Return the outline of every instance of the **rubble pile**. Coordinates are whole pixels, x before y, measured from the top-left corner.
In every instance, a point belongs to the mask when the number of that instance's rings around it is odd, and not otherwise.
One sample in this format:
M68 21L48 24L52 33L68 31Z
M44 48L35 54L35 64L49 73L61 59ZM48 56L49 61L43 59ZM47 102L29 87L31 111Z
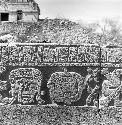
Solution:
M100 39L100 37L99 35L92 32L92 29L84 27L77 23L64 19L59 19L55 18L57 19L46 19L40 20L36 23L29 23L21 22L15 23L11 22L7 22L0 25L0 40L2 43L5 42L9 42L8 37L6 39L6 36L10 35L13 36L13 42L28 43L48 43L67 44L85 44L83 43L90 44L94 44L99 43ZM1 38L3 38L4 36L4 39Z

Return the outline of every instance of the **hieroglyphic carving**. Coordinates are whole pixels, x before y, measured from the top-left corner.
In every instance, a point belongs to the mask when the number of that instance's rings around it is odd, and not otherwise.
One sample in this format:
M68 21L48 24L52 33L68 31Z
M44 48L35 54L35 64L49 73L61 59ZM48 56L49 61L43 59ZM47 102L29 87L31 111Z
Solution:
M69 60L67 61L72 62L77 62L77 47L70 47L69 50Z
M122 48L120 47L104 47L103 49L102 47L101 54L101 58L103 63L118 63L122 62Z
M55 62L53 63L58 62L58 48L53 47L49 46L48 47L44 47L43 50L43 61L46 62Z
M103 67L121 67L122 63L121 65L120 63L122 59L122 48L116 47L101 47L101 51L99 46L94 46L84 45L86 46L80 45L82 46L74 45L70 46L66 45L60 46L62 45L25 45L7 46L3 45L5 46L0 46L0 64L7 66L7 65L16 66L34 66L39 65L41 66L45 64L47 65L51 65L49 63L52 65L57 65L63 62L63 63L67 63L69 66L72 63L77 66L77 64L86 66L90 64L91 65L96 65L97 63L101 62Z
M88 47L84 46L81 46L79 47L78 48L78 62L91 63L97 63L99 58L99 47L97 47L91 46L93 47L89 46Z
M69 52L68 54L69 50L68 52L68 47L59 47L59 53L58 54L59 62L68 62L68 56Z
M98 63L99 55L99 47L97 46L75 46L77 45L71 46L66 45L62 46L58 45L55 46L51 45L23 45L23 46L18 45L14 46L1 46L1 54L0 63L1 63L6 66L37 66L35 65L41 66L45 64L50 65L51 62L51 65L57 65L63 62L64 64L71 65L71 63L82 65L83 63L87 63L83 65L86 65L90 63L92 63L89 65L96 65L94 64Z

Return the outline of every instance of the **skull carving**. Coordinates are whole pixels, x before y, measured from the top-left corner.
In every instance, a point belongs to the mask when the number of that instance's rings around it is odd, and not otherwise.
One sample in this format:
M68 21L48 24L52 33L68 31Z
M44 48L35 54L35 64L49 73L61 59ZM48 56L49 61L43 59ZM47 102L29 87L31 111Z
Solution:
M41 82L42 80L42 76L41 72L37 69L33 68L20 68L18 69L12 70L10 73L9 79L10 79L11 88L12 92L12 96L15 97L16 95L17 100L23 104L28 104L33 102L34 100L34 98L36 94L39 95L40 91Z

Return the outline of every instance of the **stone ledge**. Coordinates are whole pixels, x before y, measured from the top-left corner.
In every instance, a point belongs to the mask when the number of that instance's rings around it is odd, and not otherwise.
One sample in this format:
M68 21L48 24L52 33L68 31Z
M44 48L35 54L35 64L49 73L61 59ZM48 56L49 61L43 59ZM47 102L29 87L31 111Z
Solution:
M32 124L39 125L41 124L46 125L70 125L102 125L104 122L104 125L111 124L111 125L122 124L122 117L121 112L122 114L122 108L109 107L107 108L102 108L98 114L98 112L96 108L92 107L86 107L76 106L78 107L71 106L73 107L65 106L29 106L31 105L24 106L16 105L13 105L9 106L1 106L0 109L0 120L2 124L3 125L6 123L8 124L6 125L12 125L16 124L18 125L23 124L28 125Z

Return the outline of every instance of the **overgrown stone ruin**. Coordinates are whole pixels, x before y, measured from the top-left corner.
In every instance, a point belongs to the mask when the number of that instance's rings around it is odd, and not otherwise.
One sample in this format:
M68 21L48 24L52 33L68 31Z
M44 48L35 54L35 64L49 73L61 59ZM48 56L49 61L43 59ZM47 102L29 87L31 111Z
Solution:
M0 6L0 40L2 44L0 46L0 114L0 123L5 124L28 124L26 125L34 124L38 125L43 124L47 125L51 124L68 125L77 125L83 124L88 125L109 124L113 125L119 123L122 118L122 89L121 76L122 72L121 68L122 56L122 51L121 46L100 46L103 40L100 35L92 32L92 29L83 27L77 23L64 19L44 19L40 20L39 17L40 11L38 5L32 0L2 0ZM101 74L105 74L105 79L100 79L97 75L100 68ZM11 47L7 43L11 42ZM88 69L90 69L90 74ZM97 91L100 90L100 93Z
M39 18L40 12L40 10L37 3L33 0L1 0L0 3L0 22L19 22L17 21L22 22L37 22Z

